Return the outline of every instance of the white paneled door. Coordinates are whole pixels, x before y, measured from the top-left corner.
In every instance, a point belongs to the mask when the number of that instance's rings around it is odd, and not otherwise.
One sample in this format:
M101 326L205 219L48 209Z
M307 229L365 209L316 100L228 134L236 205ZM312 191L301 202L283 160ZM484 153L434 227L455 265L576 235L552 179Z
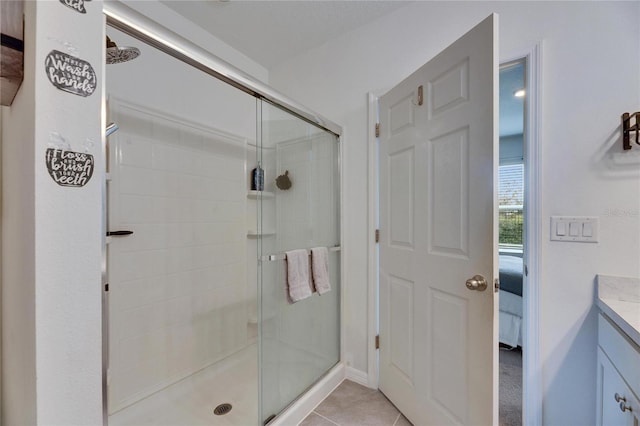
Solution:
M380 389L415 425L497 425L497 323L494 307L498 304L493 282L497 276L497 200L496 196L498 161L498 17L493 14L380 98L380 148L379 152L380 190Z

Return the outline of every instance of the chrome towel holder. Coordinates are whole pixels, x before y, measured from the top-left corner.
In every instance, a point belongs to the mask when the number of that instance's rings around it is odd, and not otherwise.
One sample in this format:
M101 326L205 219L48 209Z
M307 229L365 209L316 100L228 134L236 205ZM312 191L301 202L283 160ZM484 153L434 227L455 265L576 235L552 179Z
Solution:
M286 254L284 253L276 253L278 254L265 255L261 256L260 260L264 262L269 261L274 261L285 260L286 258ZM339 246L328 247L328 251L331 252L336 252L341 251L341 246L337 245ZM310 256L310 251L309 254Z

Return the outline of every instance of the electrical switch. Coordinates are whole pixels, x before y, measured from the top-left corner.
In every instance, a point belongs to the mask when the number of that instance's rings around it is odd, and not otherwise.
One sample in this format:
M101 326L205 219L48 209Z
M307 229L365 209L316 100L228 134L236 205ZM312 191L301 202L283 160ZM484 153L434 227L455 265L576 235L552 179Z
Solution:
M566 234L566 223L564 222L557 222L556 225L557 226L556 231L556 235L561 236L567 235Z
M569 225L569 236L574 237L575 237L579 236L580 230L580 223L578 222L570 222Z
M581 243L598 243L598 217L576 216L551 216L550 239L553 241L580 242Z

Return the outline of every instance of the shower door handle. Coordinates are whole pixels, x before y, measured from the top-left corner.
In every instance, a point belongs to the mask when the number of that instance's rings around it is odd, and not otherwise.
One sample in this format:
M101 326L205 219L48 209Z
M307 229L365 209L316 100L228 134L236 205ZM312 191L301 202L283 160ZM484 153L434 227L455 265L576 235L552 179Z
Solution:
M125 230L121 230L119 231L108 231L106 234L107 237L114 236L127 236L133 234L133 231Z

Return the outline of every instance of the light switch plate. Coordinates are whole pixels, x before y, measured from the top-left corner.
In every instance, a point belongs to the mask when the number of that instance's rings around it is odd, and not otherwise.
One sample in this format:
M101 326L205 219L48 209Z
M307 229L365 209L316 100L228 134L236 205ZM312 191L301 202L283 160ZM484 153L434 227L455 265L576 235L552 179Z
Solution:
M551 241L560 241L579 242L594 243L598 242L598 217L570 216L551 216L550 237Z

